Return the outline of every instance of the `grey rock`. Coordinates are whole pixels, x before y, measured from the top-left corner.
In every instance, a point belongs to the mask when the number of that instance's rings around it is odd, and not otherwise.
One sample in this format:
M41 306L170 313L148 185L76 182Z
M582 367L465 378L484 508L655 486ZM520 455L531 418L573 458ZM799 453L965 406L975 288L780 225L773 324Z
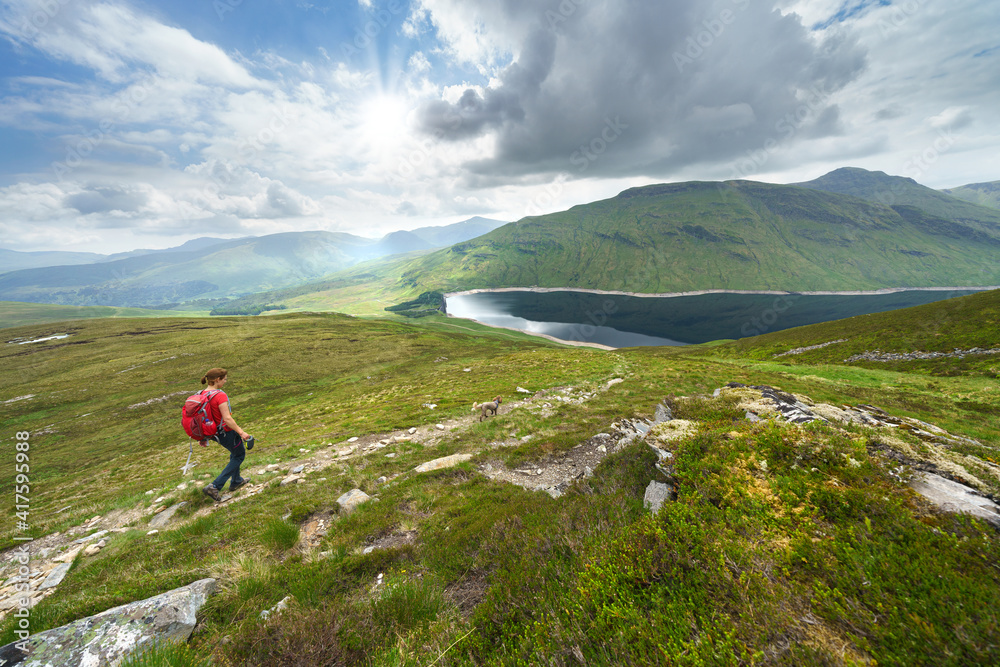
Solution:
M672 420L673 418L672 412L670 408L662 404L657 404L654 417L654 424L656 424Z
M454 455L443 457L426 462L416 467L414 470L419 473L453 467L472 458L472 454L454 454Z
M23 667L100 667L118 664L136 649L154 642L179 642L188 640L196 624L196 615L215 588L215 579L203 579L187 586L140 601L120 606L57 628L32 635L24 642L27 652L21 651L14 642L0 648L0 665L19 665Z
M305 465L298 465L291 469L290 470L289 472L294 475L294 474L298 474L304 471L305 467Z
M178 510L187 504L186 502L181 502L175 504L156 515L153 518L149 523L149 528L160 529L164 528Z
M62 581L72 566L72 562L67 562L59 565L50 571L48 575L39 587L40 591L55 587Z
M371 499L370 496L359 489L354 489L345 493L336 500L338 504L344 512L351 512L359 505Z
M74 544L83 544L102 537L107 534L108 534L109 530L102 530L85 537L77 539L72 542Z
M658 512L664 502L672 498L672 487L664 483L658 482L654 480L650 482L645 491L644 498L644 507L648 508L654 513Z
M1000 506L967 486L928 472L918 472L910 484L913 489L943 511L957 513L969 514L987 521L995 527L1000 529Z

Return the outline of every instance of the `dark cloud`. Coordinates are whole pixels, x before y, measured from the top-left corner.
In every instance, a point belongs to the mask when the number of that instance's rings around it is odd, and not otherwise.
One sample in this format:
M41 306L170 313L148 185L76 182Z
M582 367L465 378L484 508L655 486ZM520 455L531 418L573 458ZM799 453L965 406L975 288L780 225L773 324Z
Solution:
M484 186L530 174L562 172L580 177L662 175L695 163L724 163L769 142L805 140L840 134L839 112L830 97L857 77L866 66L865 51L853 40L839 33L818 41L795 15L787 15L751 0L668 0L652 3L645 0L565 0L529 10L523 2L505 2L504 29L519 45L517 58L500 75L499 84L480 93L469 88L455 104L439 100L426 104L419 113L422 130L450 142L488 135L496 136L495 154L469 165L474 183ZM481 1L483 13L496 15L497 6Z
M129 214L137 212L145 207L148 201L148 195L144 192L135 191L117 187L97 187L85 191L66 196L64 202L67 207L76 209L82 214L120 212Z

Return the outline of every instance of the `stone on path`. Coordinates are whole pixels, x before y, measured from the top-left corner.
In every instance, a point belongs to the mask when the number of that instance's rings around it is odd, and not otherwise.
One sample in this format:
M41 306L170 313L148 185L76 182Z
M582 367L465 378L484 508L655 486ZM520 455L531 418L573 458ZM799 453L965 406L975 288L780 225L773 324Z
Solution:
M149 528L159 529L164 528L178 510L187 504L186 502L179 502L157 514L149 523Z
M154 642L187 641L196 625L196 615L215 588L215 579L203 579L187 586L140 601L123 605L54 629L31 635L25 642L27 652L22 652L15 642L0 648L0 665L18 665L22 667L97 667L119 663L136 649Z
M338 504L344 512L351 512L359 505L369 500L370 496L359 489L354 489L345 493L336 500Z
M39 591L55 587L62 581L72 566L72 561L68 562L62 563L50 571L48 575L39 587Z
M454 454L454 455L443 457L426 462L416 467L414 470L419 473L448 468L453 467L472 458L472 454Z

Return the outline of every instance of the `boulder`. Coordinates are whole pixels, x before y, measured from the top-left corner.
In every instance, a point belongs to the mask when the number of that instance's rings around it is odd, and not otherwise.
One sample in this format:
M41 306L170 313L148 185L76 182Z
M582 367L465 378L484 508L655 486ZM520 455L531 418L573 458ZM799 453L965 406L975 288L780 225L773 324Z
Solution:
M370 496L359 489L354 489L345 493L337 499L337 503L345 513L353 511L359 505L371 499Z
M203 579L187 586L140 601L120 606L57 628L32 635L22 642L12 643L0 648L0 665L18 665L22 667L45 667L55 665L63 667L100 667L119 663L136 649L152 642L186 641L195 627L197 612L215 589L215 579Z
M649 508L651 512L655 514L661 508L665 501L671 500L673 491L671 486L654 480L650 482L645 491L644 498L644 507Z

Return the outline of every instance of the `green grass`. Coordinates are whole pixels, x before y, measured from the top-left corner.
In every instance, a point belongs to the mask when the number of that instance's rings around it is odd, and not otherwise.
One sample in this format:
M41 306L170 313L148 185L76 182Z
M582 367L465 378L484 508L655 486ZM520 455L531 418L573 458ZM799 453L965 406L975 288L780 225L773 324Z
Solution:
M107 306L74 306L6 301L0 301L0 328L17 327L32 324L58 323L72 320L100 318L150 318L207 316L209 311L184 311L186 312Z
M69 338L30 346L0 346L0 437L10 458L18 431L30 432L32 535L71 530L94 515L149 508L158 495L188 502L168 528L147 536L146 514L94 556L79 559L58 589L31 612L34 632L213 576L219 588L198 615L202 626L186 648L157 650L136 664L229 665L330 665L685 664L989 664L997 662L1000 538L979 521L928 512L879 454L877 431L822 426L782 429L768 423L750 424L730 400L705 398L727 381L773 385L833 403L872 403L982 440L963 454L996 458L999 407L979 366L934 376L917 363L906 369L870 368L757 354L828 335L804 330L784 338L686 348L649 348L609 351L561 346L513 332L435 317L409 323L332 315L288 313L269 317L84 321L68 324ZM670 399L678 417L699 421L698 434L670 444L679 496L654 517L642 508L648 481L664 479L649 448L639 443L614 454L559 499L482 477L476 466L488 457L514 465L557 457L622 418L651 417L657 403ZM216 508L199 490L225 464L222 448L195 449L193 483L177 491L188 449L177 419L181 402L207 368L229 367L233 414L258 440L244 468L281 462L262 493ZM471 403L500 393L512 405L519 386L556 393L561 386L596 393L590 401L513 411L442 434L439 444L397 443L369 456L334 462L299 485L276 484L295 458L334 452L345 439L467 417ZM938 332L956 347L980 335L963 320L985 307L979 302L967 312L952 311ZM457 468L416 475L417 464L460 451L477 457ZM319 517L331 526L315 551L298 547L303 528ZM354 487L377 498L344 515L335 500ZM288 609L264 622L259 614L290 594ZM18 532L12 516L0 520L7 545ZM13 330L16 336L42 336L47 324ZM13 625L0 623L0 641L13 639ZM532 439L499 449L495 443L527 435ZM6 476L0 492L11 498L15 480Z

